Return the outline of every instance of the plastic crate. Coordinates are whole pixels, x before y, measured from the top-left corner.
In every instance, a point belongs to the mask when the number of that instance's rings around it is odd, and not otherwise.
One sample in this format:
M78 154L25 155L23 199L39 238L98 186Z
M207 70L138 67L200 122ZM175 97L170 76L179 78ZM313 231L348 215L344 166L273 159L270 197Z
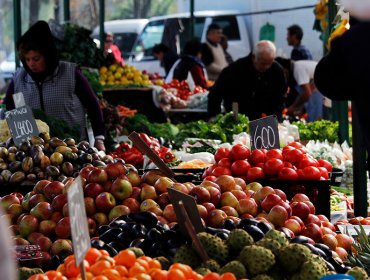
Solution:
M291 199L295 194L302 193L308 196L310 200L315 206L316 214L322 214L330 219L330 180L310 181L301 181L269 180L265 180L260 183L264 186L270 186L274 188L280 189L286 193L287 199Z

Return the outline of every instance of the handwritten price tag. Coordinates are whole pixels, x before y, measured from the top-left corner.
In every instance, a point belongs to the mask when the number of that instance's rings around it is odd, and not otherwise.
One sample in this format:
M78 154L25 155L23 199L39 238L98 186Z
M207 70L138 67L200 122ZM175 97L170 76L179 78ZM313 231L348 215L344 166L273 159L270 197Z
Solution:
M82 183L81 178L79 175L72 184L68 191L68 207L69 213L74 213L70 217L71 231L72 235L73 247L75 255L76 263L79 266L83 260L86 253L90 247L90 238L88 229L86 212L82 188Z
M23 141L28 140L34 135L38 135L39 133L35 120L33 116L31 108L28 106L24 106L5 112L5 118L9 127L14 142L18 147Z
M280 148L280 144L278 128L278 122L276 116L269 116L264 118L258 119L250 122L250 126L251 144L252 149L269 149Z

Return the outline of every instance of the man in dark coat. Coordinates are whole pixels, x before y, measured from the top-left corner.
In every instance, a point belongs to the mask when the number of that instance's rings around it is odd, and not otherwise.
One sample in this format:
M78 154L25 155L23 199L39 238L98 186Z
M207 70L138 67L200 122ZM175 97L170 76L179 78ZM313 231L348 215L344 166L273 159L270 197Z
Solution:
M369 108L370 102L370 39L368 35L370 32L370 21L358 21L353 18L350 21L350 29L340 36L332 40L330 52L323 58L319 62L316 68L314 80L317 87L324 95L334 100L352 100L356 108L357 116L368 154L370 154L370 112Z
M232 111L232 102L238 102L239 112L247 115L250 120L261 118L264 114L269 115L276 115L280 120L282 112L285 92L287 92L287 85L282 67L275 61L276 51L275 45L270 41L259 41L251 54L236 61L223 70L215 84L210 90L208 98L208 111L210 118L221 112L221 106L222 100L225 111Z

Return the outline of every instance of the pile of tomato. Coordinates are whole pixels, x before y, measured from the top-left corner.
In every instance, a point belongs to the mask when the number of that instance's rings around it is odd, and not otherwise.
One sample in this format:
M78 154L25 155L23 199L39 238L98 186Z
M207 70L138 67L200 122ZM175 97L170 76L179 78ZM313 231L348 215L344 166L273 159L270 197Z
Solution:
M206 92L207 90L199 86L195 86L193 90L194 91L191 91L187 80L180 81L176 79L173 79L170 83L166 83L161 86L165 89L175 89L174 94L176 96L183 100L187 101L191 95L199 93Z
M205 170L203 177L212 180L221 175L230 175L244 179L248 182L250 182L266 179L293 180L329 180L329 174L332 170L332 164L326 160L320 159L317 160L307 153L301 143L297 142L293 142L280 149L255 149L251 151L248 147L242 144L237 144L231 147L231 149L223 147L218 149L214 156L216 163Z

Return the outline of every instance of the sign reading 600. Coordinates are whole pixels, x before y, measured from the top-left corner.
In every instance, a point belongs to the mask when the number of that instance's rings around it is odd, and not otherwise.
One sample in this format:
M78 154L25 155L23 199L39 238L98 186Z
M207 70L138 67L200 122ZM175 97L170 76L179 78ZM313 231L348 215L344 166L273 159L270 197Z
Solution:
M280 148L279 134L278 129L278 124L276 116L268 116L268 117L260 119L255 120L250 122L250 126L251 144L252 149L269 149Z

